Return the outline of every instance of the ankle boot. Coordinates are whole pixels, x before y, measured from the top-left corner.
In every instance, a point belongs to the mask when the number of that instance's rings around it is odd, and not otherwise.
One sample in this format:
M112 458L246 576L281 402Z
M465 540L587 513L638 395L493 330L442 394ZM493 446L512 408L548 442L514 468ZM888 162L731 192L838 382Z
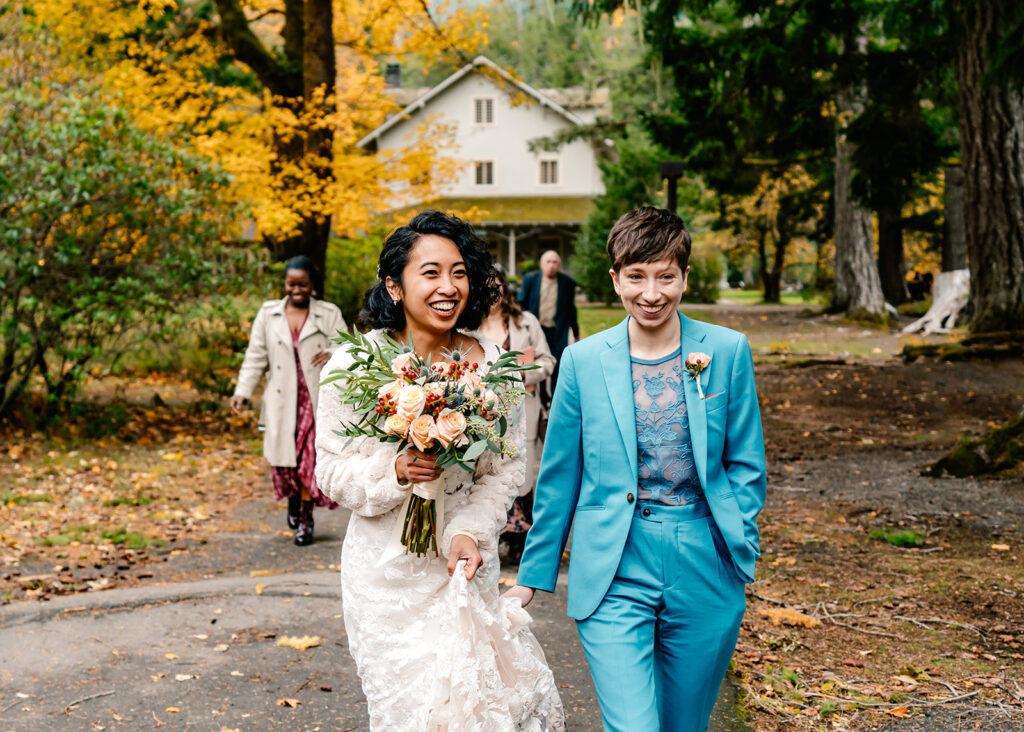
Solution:
M314 505L313 501L302 501L298 517L298 524L295 530L294 539L295 544L299 546L307 546L312 544L314 540L314 528L313 511Z
M299 516L301 504L301 495L293 495L288 497L288 507L287 524L290 529L294 530L298 527L299 521Z

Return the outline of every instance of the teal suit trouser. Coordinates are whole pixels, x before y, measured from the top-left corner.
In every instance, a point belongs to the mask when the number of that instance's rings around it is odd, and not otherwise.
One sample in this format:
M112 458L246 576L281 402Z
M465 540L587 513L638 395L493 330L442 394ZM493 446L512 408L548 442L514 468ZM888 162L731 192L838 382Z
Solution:
M597 610L586 619L578 622L578 630L589 664L601 708L605 731L614 732L704 732L734 648L745 607L745 586L733 568L727 550L704 500L684 507L642 502L636 507L622 557L613 582Z

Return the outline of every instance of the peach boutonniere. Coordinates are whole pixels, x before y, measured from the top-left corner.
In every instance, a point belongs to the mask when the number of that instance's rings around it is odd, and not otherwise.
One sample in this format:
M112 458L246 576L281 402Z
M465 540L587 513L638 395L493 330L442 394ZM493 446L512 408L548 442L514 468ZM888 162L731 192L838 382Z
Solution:
M691 377L695 380L698 392L699 398L703 400L704 396L700 380L700 375L709 365L711 361L711 356L702 352L692 352L688 354L685 362L685 366Z

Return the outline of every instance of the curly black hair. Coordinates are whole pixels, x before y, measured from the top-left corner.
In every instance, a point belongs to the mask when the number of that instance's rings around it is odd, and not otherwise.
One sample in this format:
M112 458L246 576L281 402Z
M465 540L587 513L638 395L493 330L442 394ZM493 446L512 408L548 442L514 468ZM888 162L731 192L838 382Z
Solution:
M493 304L500 298L500 290L496 283L492 257L469 223L456 217L433 210L427 210L418 214L407 224L392 231L385 241L379 258L377 272L378 282L367 290L359 317L364 326L402 332L407 324L402 303L393 303L385 284L388 277L401 286L403 272L408 262L411 249L422 236L432 234L448 239L456 245L465 263L469 284L468 302L455 324L456 329L477 330Z

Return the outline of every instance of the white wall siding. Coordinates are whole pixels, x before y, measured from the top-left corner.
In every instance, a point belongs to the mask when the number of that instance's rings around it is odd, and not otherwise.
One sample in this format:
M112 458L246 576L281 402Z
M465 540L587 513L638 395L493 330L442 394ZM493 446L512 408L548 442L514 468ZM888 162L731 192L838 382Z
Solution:
M460 177L443 195L458 198L493 197L523 197L596 196L604 190L592 147L584 140L560 147L559 151L531 153L528 148L528 140L549 135L573 124L562 115L532 100L512 107L508 90L480 73L472 73L432 99L424 110L384 132L377 143L382 151L408 145L406 137L425 114L441 115L444 121L456 125L456 155L462 162ZM474 124L476 98L493 98L493 121L489 124ZM493 185L476 185L475 161L493 161ZM541 159L557 160L558 184L541 184Z

